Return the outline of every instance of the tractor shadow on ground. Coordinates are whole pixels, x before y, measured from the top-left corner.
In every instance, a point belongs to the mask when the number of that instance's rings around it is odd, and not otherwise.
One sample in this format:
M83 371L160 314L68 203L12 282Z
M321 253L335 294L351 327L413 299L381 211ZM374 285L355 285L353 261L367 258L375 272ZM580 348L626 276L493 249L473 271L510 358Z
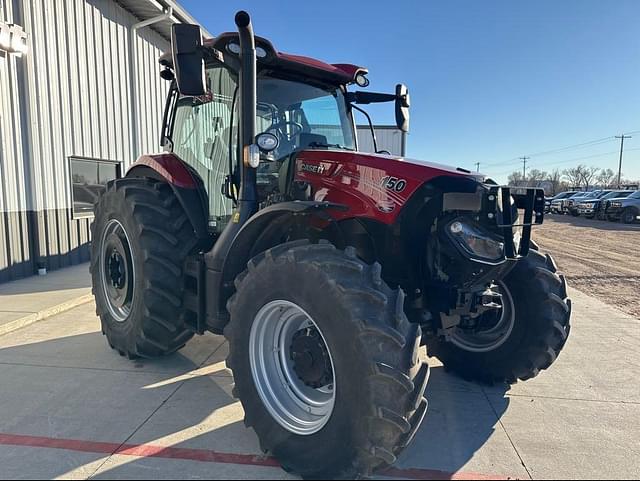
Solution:
M93 442L140 444L231 454L262 455L254 431L244 428L242 408L231 396L233 380L224 367L227 346L219 337L209 336L192 340L182 353L155 361L127 361L108 349L101 333L89 333L0 349L0 364L5 363L0 374L1 385L14 387L1 393L0 433L51 437ZM494 407L481 387L445 373L443 367L433 367L427 394L430 404L427 416L412 445L403 454L394 468L428 470L445 479L464 468L480 448L485 445L499 425L498 419L507 407L508 401L499 401L500 407ZM100 479L210 478L227 479L242 478L279 479L291 477L278 468L205 462L188 459L167 459L171 456L147 457L114 456L104 463L110 453L83 453L61 450L39 450L35 460L31 449L14 448L9 459L0 454L8 476L63 477L72 471L82 469ZM491 397L507 390L493 387Z
M431 370L431 375L426 395L430 405L425 419L413 442L400 457L396 467L406 469L424 469L430 471L441 471L442 477L434 472L434 476L448 480L447 474L470 470L465 467L478 451L489 442L495 431L500 429L499 420L508 408L509 398L504 395L510 388L506 385L484 386L464 380L448 372L441 366L435 365ZM432 358L429 363L433 365L438 362Z

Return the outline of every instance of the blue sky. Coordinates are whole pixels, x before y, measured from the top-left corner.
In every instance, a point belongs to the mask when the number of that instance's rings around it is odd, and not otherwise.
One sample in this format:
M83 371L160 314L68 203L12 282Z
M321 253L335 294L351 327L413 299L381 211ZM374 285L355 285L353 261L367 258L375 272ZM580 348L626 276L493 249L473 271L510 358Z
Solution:
M270 39L279 50L316 57L329 62L347 62L369 67L372 91L393 91L396 82L407 83L412 97L412 120L408 146L408 156L474 168L475 162L481 162L481 170L504 182L508 173L521 167L517 157L531 155L528 166L544 170L563 169L581 163L617 170L619 141L605 138L631 131L635 137L625 141L624 175L640 180L640 0L592 0L480 1L476 0L402 1L238 1L180 0L183 5L213 34L233 29L233 16L239 8L251 12L256 33ZM394 123L391 104L369 109L377 123ZM604 141L546 155L532 155L597 139Z

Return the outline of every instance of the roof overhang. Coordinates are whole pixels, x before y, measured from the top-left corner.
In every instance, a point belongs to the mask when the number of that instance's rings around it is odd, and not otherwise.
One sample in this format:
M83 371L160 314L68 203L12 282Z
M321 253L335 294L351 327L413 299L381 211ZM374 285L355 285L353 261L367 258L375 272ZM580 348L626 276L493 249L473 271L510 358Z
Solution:
M171 7L173 11L171 18L167 20L154 24L150 27L168 41L170 42L171 36L171 25L175 23L187 23L200 25L203 31L204 37L213 37L193 16L177 2L173 0L114 0L142 22L158 16Z

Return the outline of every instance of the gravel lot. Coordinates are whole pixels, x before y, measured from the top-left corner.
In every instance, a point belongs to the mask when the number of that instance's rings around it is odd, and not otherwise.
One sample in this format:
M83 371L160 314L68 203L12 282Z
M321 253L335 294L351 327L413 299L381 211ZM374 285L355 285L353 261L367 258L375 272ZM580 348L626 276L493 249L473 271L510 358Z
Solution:
M533 236L543 250L551 252L558 264L560 269L566 275L569 285L597 298L610 305L640 319L640 224L630 225L585 219L580 217L549 215L542 226L535 228Z

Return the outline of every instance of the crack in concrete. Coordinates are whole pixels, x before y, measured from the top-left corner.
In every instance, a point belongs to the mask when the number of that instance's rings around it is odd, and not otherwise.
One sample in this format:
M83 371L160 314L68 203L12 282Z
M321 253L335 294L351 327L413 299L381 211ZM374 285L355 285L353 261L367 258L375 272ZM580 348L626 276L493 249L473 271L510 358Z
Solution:
M503 423L500 416L494 406L484 389L483 388L483 392L488 403L495 415L497 420L514 450L520 461L530 480L533 480L533 478L521 455Z

